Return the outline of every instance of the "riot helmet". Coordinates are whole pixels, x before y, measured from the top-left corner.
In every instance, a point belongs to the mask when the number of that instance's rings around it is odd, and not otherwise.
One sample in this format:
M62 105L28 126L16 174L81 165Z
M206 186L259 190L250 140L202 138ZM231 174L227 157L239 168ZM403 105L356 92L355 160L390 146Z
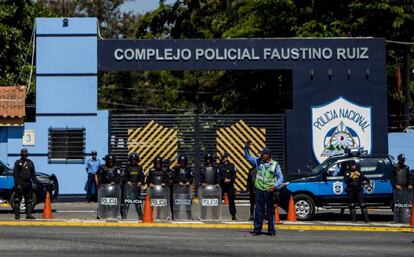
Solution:
M115 163L115 159L113 155L109 154L107 154L104 159L105 161L105 165L109 167L112 167Z
M184 155L180 155L178 159L178 163L181 167L185 167L186 166L188 161L186 156Z
M28 158L28 150L26 148L22 148L20 152L20 154L21 158L25 160L26 159Z
M130 154L129 153L128 160L130 163L138 163L139 161L139 154L135 152L134 152Z
M208 153L207 152L204 156L204 162L206 166L211 165L213 165L214 162L214 158L212 154Z
M406 159L404 154L399 154L397 157L398 162L400 165L404 165L405 163L405 161Z
M155 169L160 170L162 169L163 160L162 157L158 156L153 160L154 167Z

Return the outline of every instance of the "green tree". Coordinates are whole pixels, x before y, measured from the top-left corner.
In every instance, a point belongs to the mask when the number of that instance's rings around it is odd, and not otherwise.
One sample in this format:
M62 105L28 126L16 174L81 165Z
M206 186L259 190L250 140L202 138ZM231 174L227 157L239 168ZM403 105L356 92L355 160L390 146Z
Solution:
M0 85L14 85L18 84L27 86L31 67L31 46L32 48L31 41L33 35L34 19L41 16L46 17L51 15L50 11L41 7L35 2L28 0L10 1L12 0L4 0L0 2Z

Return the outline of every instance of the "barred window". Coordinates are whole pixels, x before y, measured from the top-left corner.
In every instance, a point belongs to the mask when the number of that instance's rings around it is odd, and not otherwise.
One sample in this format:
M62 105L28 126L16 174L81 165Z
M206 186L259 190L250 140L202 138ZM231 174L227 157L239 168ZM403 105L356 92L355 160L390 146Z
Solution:
M84 163L85 149L85 128L49 128L49 163Z

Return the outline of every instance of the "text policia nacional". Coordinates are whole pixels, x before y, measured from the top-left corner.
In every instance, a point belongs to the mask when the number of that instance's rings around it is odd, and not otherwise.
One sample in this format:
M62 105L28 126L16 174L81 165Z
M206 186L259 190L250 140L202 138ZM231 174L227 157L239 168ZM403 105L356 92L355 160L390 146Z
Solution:
M325 48L264 48L260 49L250 48L197 48L193 49L185 48L166 48L162 49L154 48L128 48L124 49L120 48L115 49L114 54L115 60L120 61L188 61L193 60L197 61L201 60L212 61L232 61L255 60L330 60L334 59L339 60L365 60L369 59L369 47L359 47L329 48Z

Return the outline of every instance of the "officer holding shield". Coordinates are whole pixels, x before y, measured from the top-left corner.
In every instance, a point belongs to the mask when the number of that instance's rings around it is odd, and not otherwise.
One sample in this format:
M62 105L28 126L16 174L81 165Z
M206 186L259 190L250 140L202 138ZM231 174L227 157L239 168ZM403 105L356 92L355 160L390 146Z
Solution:
M200 182L202 187L204 187L208 185L214 185L219 186L219 175L217 171L217 167L214 164L214 157L210 153L206 153L204 157L204 162L200 168Z
M398 162L395 166L393 172L392 183L396 190L401 190L405 189L412 190L414 185L414 177L410 172L409 168L406 164L405 166L405 161L406 159L404 154L399 154L397 158Z
M107 154L104 159L105 160L105 164L101 166L97 172L96 171L95 177L96 183L97 185L106 184L116 185L120 183L122 173L120 169L115 163L115 159L113 155Z
M124 192L124 201L132 199L135 201L140 201L141 191L142 186L145 180L145 176L142 168L139 164L139 157L138 153L133 153L128 156L129 165L125 171L124 177L125 181ZM124 202L121 212L122 218L126 220L129 208L129 203ZM140 202L136 202L134 203L139 220L142 220L142 211Z
M151 168L148 174L147 179L147 184L150 188L154 188L155 185L160 185L164 187L168 184L168 175L163 169L163 159L159 156L153 160L154 166L155 167Z

